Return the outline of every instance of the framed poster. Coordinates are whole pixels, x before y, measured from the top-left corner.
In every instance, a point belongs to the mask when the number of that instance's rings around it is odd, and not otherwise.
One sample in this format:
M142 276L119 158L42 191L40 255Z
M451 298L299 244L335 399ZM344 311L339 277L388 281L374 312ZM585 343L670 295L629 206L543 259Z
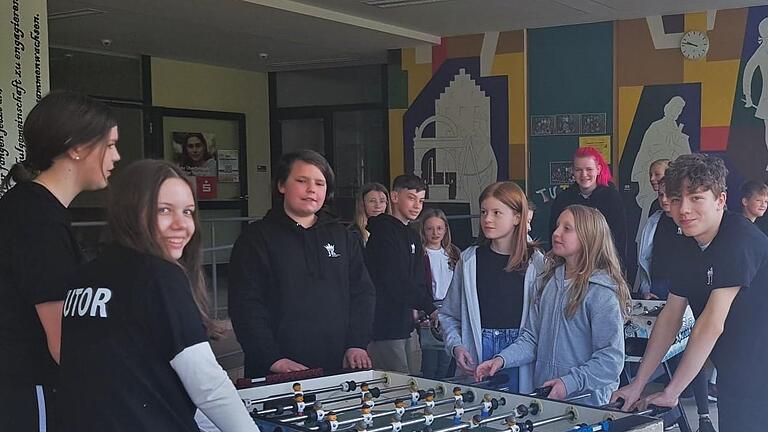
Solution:
M197 186L197 194L201 209L242 209L243 216L247 214L247 182L244 165L245 145L245 118L243 114L222 112L164 108L156 108L153 123L159 125L159 129L154 136L162 142L155 142L157 156L179 165Z

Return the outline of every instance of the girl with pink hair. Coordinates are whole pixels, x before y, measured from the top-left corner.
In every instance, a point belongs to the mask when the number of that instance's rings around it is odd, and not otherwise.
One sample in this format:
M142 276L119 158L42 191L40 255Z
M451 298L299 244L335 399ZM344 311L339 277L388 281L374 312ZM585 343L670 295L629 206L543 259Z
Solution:
M579 204L594 208L600 211L606 219L611 230L614 242L620 258L624 263L626 256L626 223L624 209L619 192L611 182L612 176L609 166L598 150L590 147L580 147L573 156L573 175L575 183L566 189L559 192L551 207L550 216L550 233L554 232L557 220L563 210L570 205Z

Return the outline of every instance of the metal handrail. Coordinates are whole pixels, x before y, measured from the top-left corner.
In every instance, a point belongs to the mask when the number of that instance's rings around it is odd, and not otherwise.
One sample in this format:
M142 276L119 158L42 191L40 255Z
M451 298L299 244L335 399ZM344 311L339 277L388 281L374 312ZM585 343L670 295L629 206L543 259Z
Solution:
M202 249L203 254L210 254L211 260L211 286L213 293L213 305L214 319L218 319L219 308L218 295L218 265L216 252L233 249L233 243L228 245L214 246ZM210 240L212 245L216 245L216 223L221 222L250 222L255 221L259 218L251 217L226 217L224 218L200 219L201 225L210 223ZM72 222L71 226L76 228L87 227L102 227L107 226L107 221L84 221L80 222ZM477 219L481 215L452 215L446 217L449 220Z

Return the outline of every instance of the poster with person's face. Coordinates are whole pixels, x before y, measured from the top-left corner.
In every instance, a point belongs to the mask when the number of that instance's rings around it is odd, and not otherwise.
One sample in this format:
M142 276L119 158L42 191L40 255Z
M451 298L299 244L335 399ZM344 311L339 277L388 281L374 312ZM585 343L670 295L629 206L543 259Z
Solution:
M172 132L172 144L174 152L174 158L181 168L191 176L213 177L217 176L217 154L215 142L215 134L207 132Z

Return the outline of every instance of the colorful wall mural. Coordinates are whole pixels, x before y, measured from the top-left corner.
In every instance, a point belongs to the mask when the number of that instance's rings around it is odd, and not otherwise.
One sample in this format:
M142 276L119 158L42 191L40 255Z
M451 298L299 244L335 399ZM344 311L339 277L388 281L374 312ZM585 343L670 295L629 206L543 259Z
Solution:
M768 6L762 6L609 22L444 38L440 46L391 51L389 66L391 176L413 171L432 183L430 201L462 204L465 210L476 215L476 196L483 187L496 179L512 179L527 187L528 195L538 206L533 233L547 241L548 204L570 181L569 158L579 145L599 146L611 163L617 187L623 196L628 224L629 261L636 259L634 240L646 221L655 193L649 184L648 169L652 161L691 152L707 152L723 158L729 168L729 208L739 209L738 187L747 179L768 179L768 78L768 22ZM690 30L706 32L711 46L703 60L687 60L680 51L681 37Z
M525 183L525 111L523 31L515 31L444 38L440 46L390 52L389 79L390 152L393 177L402 172L412 172L424 178L430 186L427 199L433 205L447 205L458 213L479 214L479 205L477 199L484 187L498 180L513 179ZM472 227L472 236L479 234L476 222Z

